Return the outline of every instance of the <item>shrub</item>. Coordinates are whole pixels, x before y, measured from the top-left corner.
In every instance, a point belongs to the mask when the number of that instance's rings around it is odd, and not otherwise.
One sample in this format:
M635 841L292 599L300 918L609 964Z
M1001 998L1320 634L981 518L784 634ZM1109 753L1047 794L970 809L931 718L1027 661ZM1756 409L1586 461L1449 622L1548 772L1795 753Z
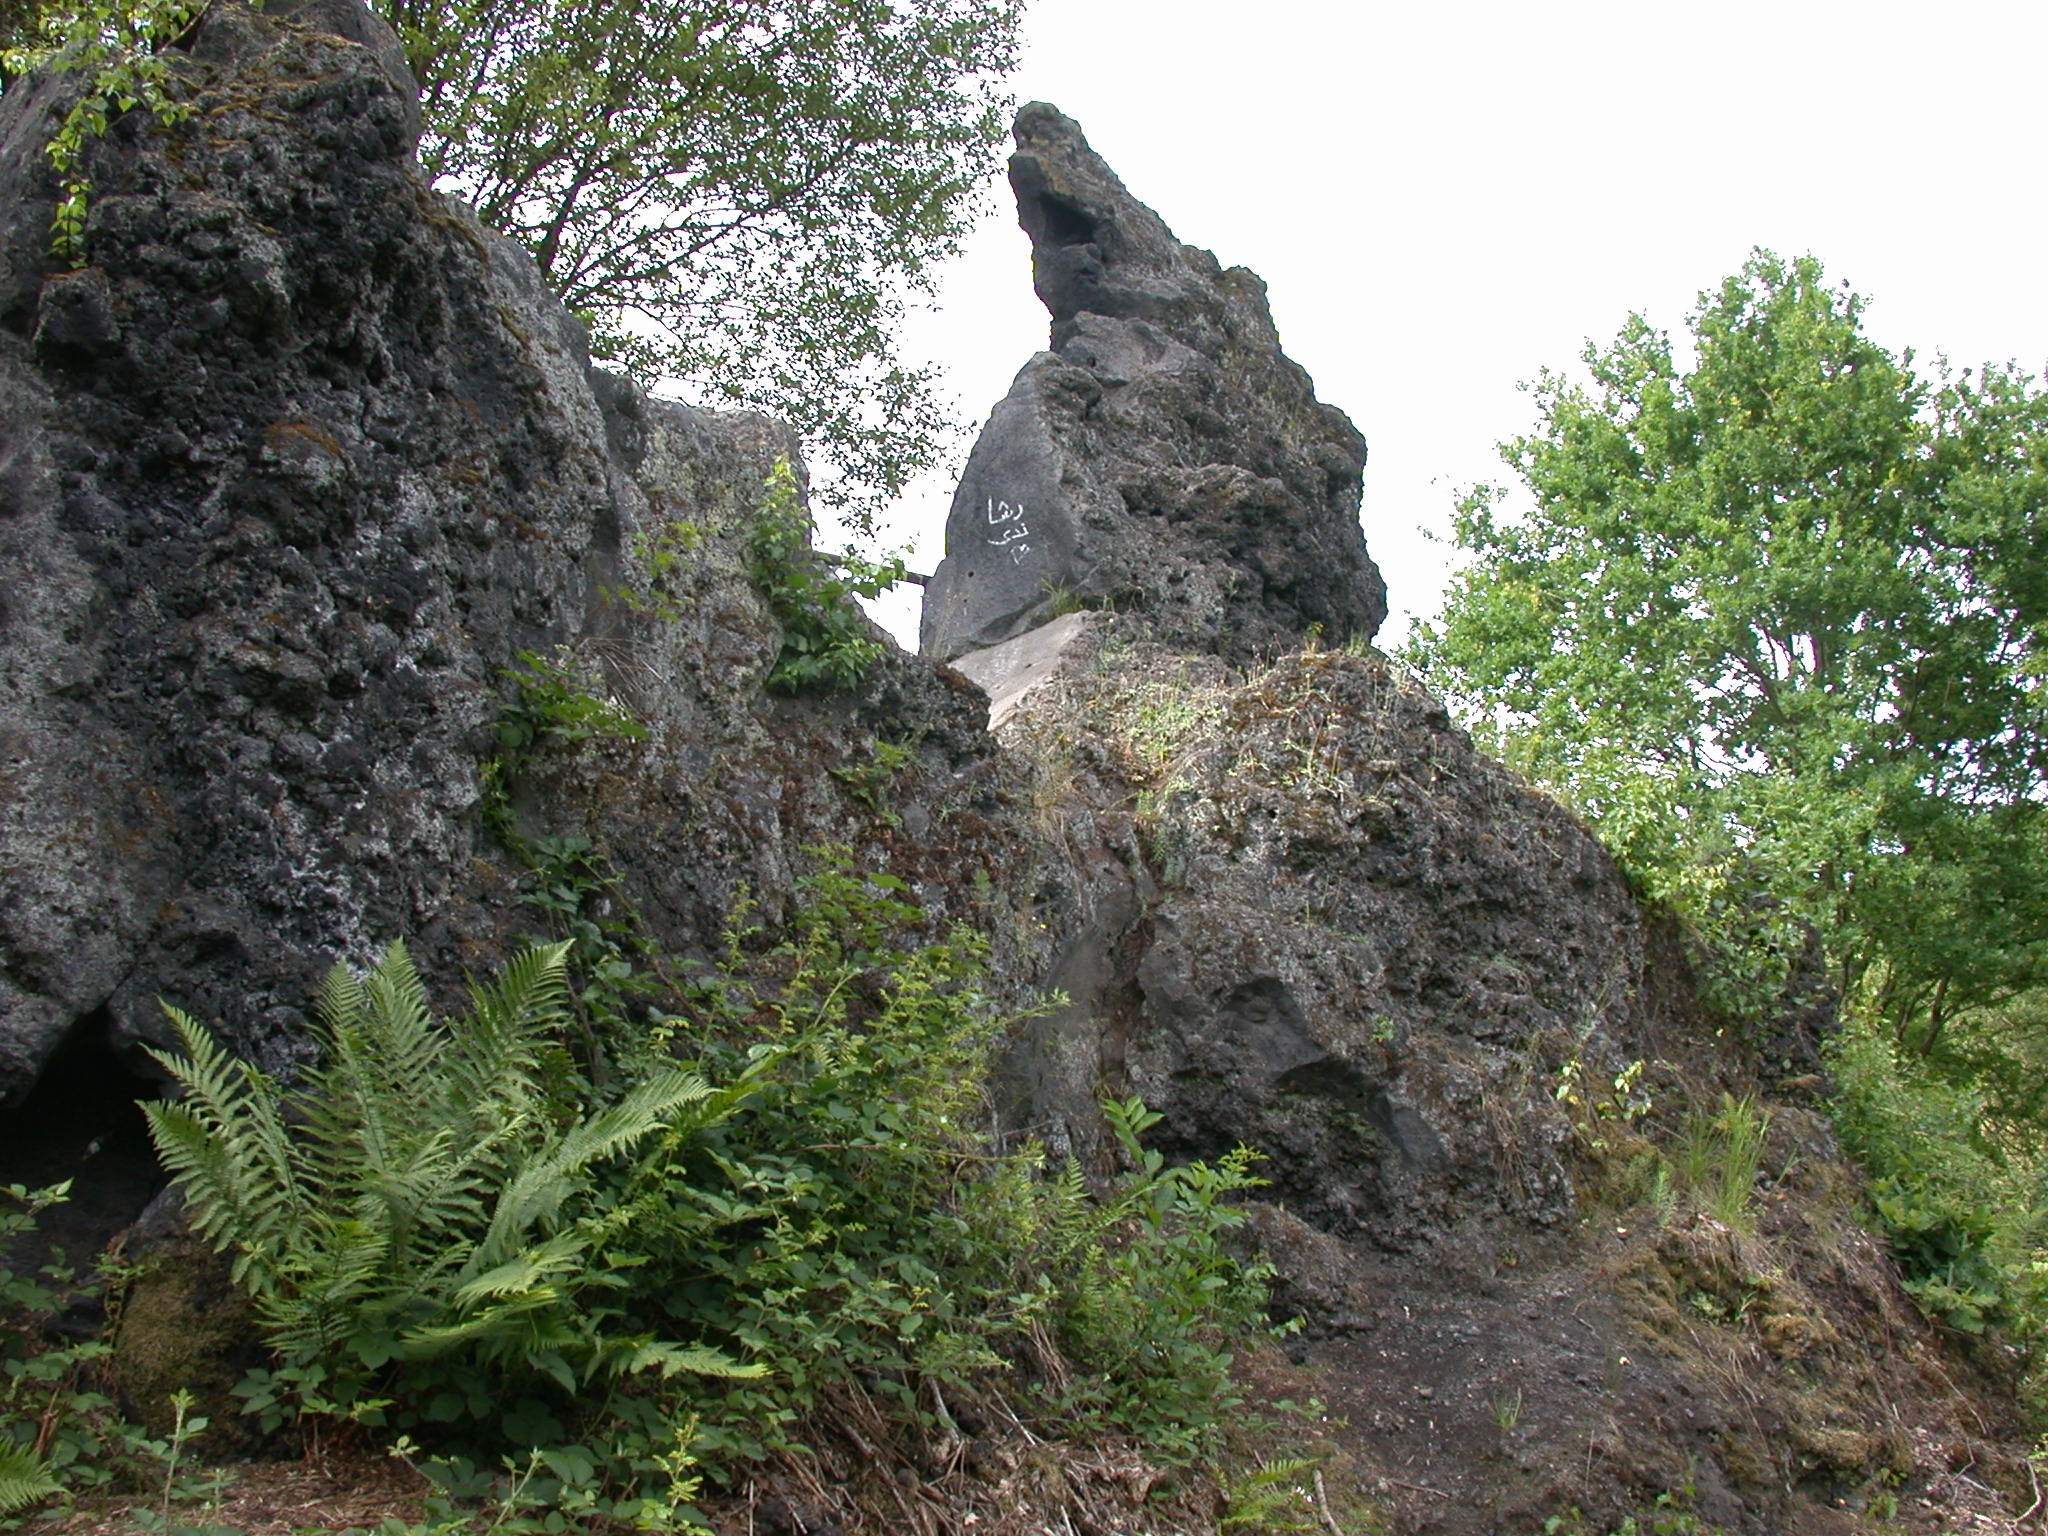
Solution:
M927 1416L934 1396L998 1384L1021 1412L1118 1428L1167 1451L1184 1450L1214 1429L1230 1399L1228 1341L1261 1322L1265 1271L1241 1265L1225 1251L1221 1235L1241 1218L1226 1200L1249 1185L1249 1154L1173 1168L1137 1140L1155 1119L1136 1100L1104 1107L1132 1167L1097 1199L1072 1162L1048 1176L1039 1148L1004 1155L986 1129L982 1069L1003 1017L984 989L985 943L968 930L905 947L919 915L893 877L856 875L843 852L825 852L785 941L748 963L735 956L699 985L697 1032L714 1077L777 1051L777 1066L740 1110L663 1161L642 1162L621 1195L636 1291L738 1343L771 1369L759 1382L690 1385L709 1452L758 1456L787 1447L804 1418L836 1392L859 1391L910 1422Z
M442 1026L430 1019L420 978L400 943L364 978L337 966L321 990L317 1010L324 1061L295 1092L225 1055L201 1025L168 1007L184 1051L155 1053L186 1097L143 1106L162 1161L184 1187L198 1231L234 1256L233 1277L252 1294L280 1369L251 1392L273 1424L294 1408L379 1419L387 1390L424 1406L429 1419L490 1418L544 1381L571 1392L594 1378L653 1369L748 1373L720 1353L624 1329L601 1297L616 1286L603 1248L611 1233L586 1207L592 1168L669 1130L680 1136L730 1112L743 1090L714 1093L698 1074L666 1070L599 1112L568 1118L541 1090L541 1067L562 1012L565 944L532 950L514 960L497 986L474 989L470 1014Z
M1832 1065L1839 1085L1833 1113L1843 1140L1870 1176L1874 1211L1890 1239L1907 1287L1930 1314L1967 1333L2004 1325L2023 1346L2038 1340L2048 1316L2041 1257L2048 1233L2039 1156L2010 1150L1988 1136L1982 1089L1947 1080L1921 1059L1901 1050L1889 1030L1868 1021L1848 1028L1834 1044Z
M778 461L767 478L766 494L750 540L751 571L782 631L782 648L765 681L771 690L789 693L856 686L887 650L853 598L876 598L904 579L907 570L900 556L874 562L849 553L834 560L812 548L812 523L801 503L794 471L787 459Z
M618 1078L600 1093L551 1037L565 1023L564 942L528 953L448 1026L428 1020L419 979L397 945L366 978L336 971L320 996L323 1065L292 1093L224 1055L203 1030L174 1012L186 1051L161 1058L187 1088L184 1102L150 1107L161 1153L189 1190L202 1232L235 1253L235 1274L255 1297L280 1363L244 1389L272 1423L293 1411L463 1430L444 1450L529 1448L509 1460L522 1501L609 1518L685 1521L682 1482L797 1449L806 1430L855 1399L913 1437L946 1418L948 1397L998 1395L1051 1434L1123 1431L1177 1457L1213 1444L1228 1406L1233 1341L1261 1324L1265 1275L1225 1251L1233 1194L1252 1185L1248 1153L1176 1168L1140 1143L1154 1117L1135 1100L1105 1106L1128 1169L1096 1193L1072 1162L1048 1176L1040 1150L1003 1151L987 1127L981 1070L1004 1019L984 988L985 943L964 929L931 939L899 880L856 873L844 851L824 850L779 941L735 923L724 959L681 983L677 1013L639 1011L637 1045L614 1052ZM458 1456L435 1473L453 1493L486 1494L489 1480Z

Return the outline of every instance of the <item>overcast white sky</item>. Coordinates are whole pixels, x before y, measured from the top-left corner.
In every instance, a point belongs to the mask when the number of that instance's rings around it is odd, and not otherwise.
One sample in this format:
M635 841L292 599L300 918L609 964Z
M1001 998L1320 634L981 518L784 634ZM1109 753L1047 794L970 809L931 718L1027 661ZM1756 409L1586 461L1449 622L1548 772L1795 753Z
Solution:
M1753 0L1681 6L1651 0L1349 5L1298 0L1031 0L1017 98L1049 100L1080 122L1099 154L1183 239L1266 278L1284 346L1369 439L1363 524L1395 607L1383 644L1436 605L1452 552L1423 533L1445 530L1456 488L1501 473L1492 445L1532 424L1521 382L1574 361L1589 337L1609 341L1631 309L1677 331L1698 292L1736 269L1752 246L1816 255L1872 301L1867 327L1882 342L1963 363L2016 360L2038 373L2048 362L2048 82L2048 7L2039 0L1952 0L1909 7L1872 0ZM936 311L914 317L910 351L941 361L966 418L979 422L1047 333L1006 185L944 281ZM892 536L916 542L915 568L936 564L952 485L934 480L896 508ZM885 620L914 638L914 608Z

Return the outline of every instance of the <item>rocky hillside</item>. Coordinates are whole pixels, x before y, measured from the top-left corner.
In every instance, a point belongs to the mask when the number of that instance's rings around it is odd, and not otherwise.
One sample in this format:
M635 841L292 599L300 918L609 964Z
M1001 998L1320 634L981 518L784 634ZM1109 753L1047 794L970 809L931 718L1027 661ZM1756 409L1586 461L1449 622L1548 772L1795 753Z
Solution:
M581 335L521 254L419 178L412 87L390 38L349 0L211 8L185 47L198 111L172 127L126 115L91 150L90 263L59 271L46 254L55 192L41 155L61 92L10 91L0 129L0 765L0 1085L18 1107L4 1180L77 1177L102 1236L135 1218L154 1181L125 1100L153 1086L136 1044L161 1036L157 997L178 999L268 1071L304 1064L312 983L337 957L361 963L402 934L439 989L494 964L534 922L535 870L565 871L574 917L633 920L678 960L711 955L742 898L771 926L786 913L807 848L830 842L904 883L935 930L961 920L986 930L1006 995L1065 999L1012 1038L995 1077L1006 1125L1109 1169L1097 1095L1134 1090L1161 1112L1160 1150L1205 1157L1248 1143L1271 1181L1252 1223L1306 1332L1248 1367L1247 1391L1326 1405L1305 1431L1357 1528L1449 1532L1716 1528L1749 1532L2005 1530L2026 1499L2018 1422L1990 1350L1939 1337L1902 1295L1814 1095L1826 995L1796 990L1768 1023L1740 1031L1699 1002L1678 940L1641 911L1609 857L1569 813L1475 753L1441 708L1369 647L1386 600L1357 523L1365 443L1280 349L1257 277L1179 244L1050 107L1024 109L1012 173L1053 346L1028 362L970 458L926 607L924 659L889 652L855 689L790 697L767 686L791 625L759 556L764 481L794 445L773 421L690 411L590 367ZM1670 1152L1732 1136L1728 1094L1769 1116L1758 1166L1731 1196ZM1013 1528L1072 1529L1066 1484L1009 1481ZM896 1528L847 1494L846 1528Z

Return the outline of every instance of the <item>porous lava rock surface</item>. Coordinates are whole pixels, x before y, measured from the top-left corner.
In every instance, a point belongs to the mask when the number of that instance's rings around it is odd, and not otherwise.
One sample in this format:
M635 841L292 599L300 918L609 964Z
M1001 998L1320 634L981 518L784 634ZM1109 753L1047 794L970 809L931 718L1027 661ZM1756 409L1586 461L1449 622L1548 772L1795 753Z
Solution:
M361 964L401 935L444 989L544 924L520 899L527 872L486 824L494 813L530 843L576 837L671 954L712 949L743 891L766 921L780 914L810 844L846 843L866 867L903 873L941 924L974 867L1015 864L993 809L1003 774L969 684L897 653L852 695L786 702L762 691L781 633L748 571L748 539L771 465L797 448L777 422L663 403L590 366L584 335L522 252L424 182L413 157L419 109L395 39L351 0L258 9L223 0L169 56L194 112L175 126L129 111L92 148L88 263L70 271L49 256L55 189L43 149L66 98L52 83L8 91L0 134L0 879L0 1095L19 1100L63 1042L85 1040L138 1065L134 1044L162 1034L161 997L214 1024L233 1049L273 1071L306 1059L313 983L338 958ZM525 655L626 712L646 735L506 754L499 735ZM913 744L880 802L830 771L867 764L878 735ZM917 829L950 824L943 890Z
M1307 374L1283 353L1260 278L1179 242L1156 214L1132 197L1068 117L1039 102L1019 112L1009 173L1023 227L1031 237L1035 289L1052 315L1051 347L1027 362L976 442L948 515L945 556L929 586L920 640L924 653L948 658L1010 638L1077 604L1141 613L1164 641L1245 657L1296 641L1313 625L1333 639L1371 638L1386 615L1385 589L1358 527L1366 442L1342 411L1317 400Z
M1306 1324L1269 1394L1327 1401L1343 1422L1319 1432L1331 1477L1389 1531L1480 1533L1664 1528L1834 1534L1908 1485L1931 1511L1912 1528L1997 1515L1998 1496L1958 1493L1951 1469L1967 1460L2020 1489L2010 1402L1982 1363L1956 1359L1906 1301L1880 1244L1859 1228L1855 1173L1807 1104L1835 1000L1804 968L1765 1021L1723 1019L1701 1000L1679 932L1644 912L1609 853L1572 812L1475 750L1438 700L1369 644L1384 596L1356 529L1362 442L1277 350L1258 280L1178 245L1049 106L1022 112L1011 173L1055 347L1029 361L969 460L925 613L924 643L998 694L998 735L1032 773L1039 879L1060 1006L1025 1023L996 1079L1007 1119L1107 1170L1097 1096L1134 1091L1163 1117L1151 1140L1172 1157L1213 1159L1249 1146L1267 1183L1250 1215L1257 1247L1277 1265L1277 1303ZM1659 1159L1710 1123L1727 1093L1757 1096L1773 1137L1739 1230L1705 1214Z

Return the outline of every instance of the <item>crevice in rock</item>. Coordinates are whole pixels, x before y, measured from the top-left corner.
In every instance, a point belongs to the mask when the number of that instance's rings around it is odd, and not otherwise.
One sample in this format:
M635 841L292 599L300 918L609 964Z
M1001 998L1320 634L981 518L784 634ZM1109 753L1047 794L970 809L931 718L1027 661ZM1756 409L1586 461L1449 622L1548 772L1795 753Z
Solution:
M1034 243L1064 247L1094 243L1098 230L1098 221L1074 202L1050 192L1041 192L1034 201L1036 217L1027 229Z
M31 1191L71 1181L70 1198L40 1215L37 1233L17 1244L6 1260L16 1267L38 1268L45 1250L53 1248L76 1270L84 1271L113 1238L131 1225L166 1181L136 1101L160 1096L160 1084L135 1073L118 1056L111 1041L111 1014L103 1006L74 1022L26 1098L0 1125L0 1186L20 1185Z

